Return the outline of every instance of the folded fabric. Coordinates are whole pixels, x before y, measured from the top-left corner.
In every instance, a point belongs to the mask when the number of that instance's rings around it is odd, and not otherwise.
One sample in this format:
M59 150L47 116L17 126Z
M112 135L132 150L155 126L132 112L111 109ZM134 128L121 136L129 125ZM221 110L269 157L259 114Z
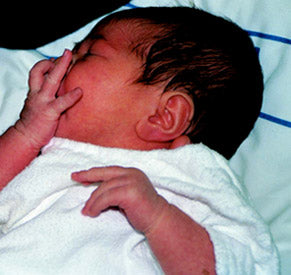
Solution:
M115 165L140 168L149 178L159 193L171 203L180 208L209 232L215 251L217 274L278 274L277 250L272 241L268 229L260 217L250 206L247 196L222 157L201 144L185 146L174 150L137 151L102 147L58 138L54 138L42 151L42 155L12 181L0 194L0 273L4 275L13 274L161 274L162 270L152 253L143 234L134 230L122 214L115 210L107 210L96 218L83 217L80 211L97 185L85 187L71 180L71 173L93 167Z

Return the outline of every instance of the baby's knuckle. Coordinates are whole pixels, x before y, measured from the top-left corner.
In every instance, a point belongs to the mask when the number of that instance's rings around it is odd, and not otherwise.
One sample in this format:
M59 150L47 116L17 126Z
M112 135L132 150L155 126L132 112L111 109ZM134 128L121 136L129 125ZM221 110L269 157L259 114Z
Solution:
M127 168L127 173L132 176L136 176L134 177L139 176L139 177L142 176L144 174L140 169L132 167L128 167L130 168Z
M53 76L50 74L48 74L46 78L46 81L50 84L54 85L58 83L57 79Z
M121 182L122 182L124 186L130 187L132 184L132 178L129 176L125 174L126 175L122 175L117 178L116 179Z
M127 194L129 201L133 202L135 201L139 201L140 199L140 194L139 189L135 188L134 184L133 186L130 187L132 188L128 188L127 193Z
M40 71L39 68L43 63L43 61L40 61L38 62L33 66L29 72L29 75L34 75L38 73Z
M35 78L36 74L37 74L37 70L34 68L32 68L29 72L29 79Z
M43 113L47 118L54 118L57 114L56 110L55 110L51 104L44 104L43 109L42 107Z
M47 111L47 116L51 118L51 119L55 119L59 117L59 113L56 109L52 108L48 108Z

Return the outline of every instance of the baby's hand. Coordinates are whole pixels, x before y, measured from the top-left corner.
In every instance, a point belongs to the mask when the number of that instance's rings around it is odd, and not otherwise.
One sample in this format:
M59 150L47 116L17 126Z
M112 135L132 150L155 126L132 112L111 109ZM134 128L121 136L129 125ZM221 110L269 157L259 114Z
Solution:
M129 221L135 229L140 231L145 234L149 232L154 225L158 222L164 211L168 208L168 204L165 199L158 195L147 176L140 170L133 168L126 168L115 166L110 167L94 168L87 171L76 172L72 174L72 179L85 185L98 182L101 182L99 187L93 192L82 211L83 214L87 216L94 217L98 216L102 211L107 209L108 207L117 206L124 212Z
M68 50L66 50L61 58L56 62L49 60L42 60L35 65L30 72L29 81L29 85L30 89L23 109L20 115L20 118L15 125L16 130L22 134L31 144L34 148L39 150L42 147L47 144L54 135L58 125L59 119L61 114L76 103L82 97L82 91L78 88L63 95L58 97L56 95L62 80L70 64L72 57L72 53Z

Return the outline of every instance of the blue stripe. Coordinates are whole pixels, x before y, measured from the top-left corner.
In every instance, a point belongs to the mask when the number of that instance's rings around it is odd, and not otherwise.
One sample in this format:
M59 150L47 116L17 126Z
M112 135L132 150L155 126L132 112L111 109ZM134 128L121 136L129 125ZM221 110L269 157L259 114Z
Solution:
M255 31L246 30L249 34L250 36L254 36L265 39L274 41L279 42L286 44L291 45L291 39L289 39L287 38L274 35L263 33Z
M46 55L37 49L34 49L35 52L41 55L46 59L51 59L52 58L56 59L60 57L61 56L50 56Z
M125 5L126 7L133 8L139 8L139 7L130 3L129 3Z
M269 121L286 127L291 128L291 122L289 121L278 118L265 113L261 112L259 116L261 118Z

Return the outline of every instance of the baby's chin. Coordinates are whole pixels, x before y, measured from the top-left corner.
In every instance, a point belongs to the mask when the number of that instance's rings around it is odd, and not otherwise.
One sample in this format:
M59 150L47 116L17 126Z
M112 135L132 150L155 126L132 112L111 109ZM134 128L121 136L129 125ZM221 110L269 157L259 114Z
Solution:
M77 141L84 142L89 142L88 138L87 140L88 135L85 134L87 133L81 130L83 129L78 128L78 124L74 123L70 123L71 120L69 119L70 115L69 117L66 111L65 113L63 113L60 119L57 129L55 133L55 137L64 138Z

